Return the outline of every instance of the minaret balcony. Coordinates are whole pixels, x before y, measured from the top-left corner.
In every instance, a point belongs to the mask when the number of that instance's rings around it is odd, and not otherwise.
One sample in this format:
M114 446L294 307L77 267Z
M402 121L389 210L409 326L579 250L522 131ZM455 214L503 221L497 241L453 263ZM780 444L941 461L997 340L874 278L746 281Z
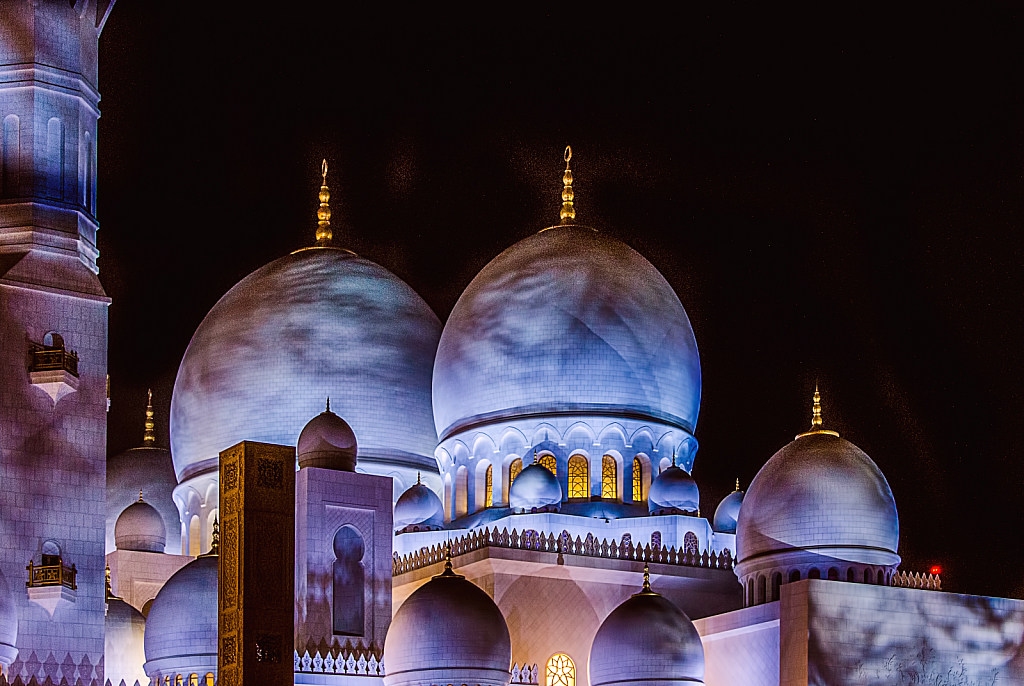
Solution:
M77 599L77 585L76 581L77 571L73 563L69 568L59 558L55 564L47 564L36 566L31 560L26 569L28 573L28 579L26 585L29 600L43 607L51 617L56 608L62 601L68 603L75 603Z
M55 404L63 397L78 390L79 384L78 363L79 359L76 351L68 351L62 346L33 346L29 368L30 383L40 388L49 395Z

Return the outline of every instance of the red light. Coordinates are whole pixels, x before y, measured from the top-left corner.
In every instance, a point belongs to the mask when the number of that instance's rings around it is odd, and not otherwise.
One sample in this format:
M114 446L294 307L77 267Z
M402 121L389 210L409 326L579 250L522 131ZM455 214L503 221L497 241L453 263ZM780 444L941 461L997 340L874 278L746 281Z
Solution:
M941 567L937 565L931 567L930 572L933 575L937 575L941 574Z

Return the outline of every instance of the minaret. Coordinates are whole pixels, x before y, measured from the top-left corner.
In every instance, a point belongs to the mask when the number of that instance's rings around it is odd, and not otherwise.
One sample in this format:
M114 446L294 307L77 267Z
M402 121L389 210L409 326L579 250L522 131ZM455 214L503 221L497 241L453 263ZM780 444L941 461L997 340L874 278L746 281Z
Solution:
M115 0L0 0L0 254L0 383L5 393L0 413L0 507L4 520L4 534L0 539L0 569L15 593L19 623L17 655L8 676L45 678L46 662L59 664L53 682L100 684L97 668L104 655L104 521L106 445L107 297L97 277L97 201L98 39ZM55 561L76 571L74 583L54 584L43 573L31 580L25 566L31 560L35 568Z

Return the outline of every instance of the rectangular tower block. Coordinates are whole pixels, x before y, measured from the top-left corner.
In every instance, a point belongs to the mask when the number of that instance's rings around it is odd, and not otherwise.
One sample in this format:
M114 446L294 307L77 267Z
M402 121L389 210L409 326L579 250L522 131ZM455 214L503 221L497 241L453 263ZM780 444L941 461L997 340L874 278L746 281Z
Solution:
M295 648L300 656L328 650L336 660L348 643L352 649L368 651L380 659L391 618L393 529L392 480L388 477L304 466L296 475L295 569L296 609Z
M294 622L295 451L293 447L244 441L220 453L220 498L218 682L221 686L280 686L293 684L293 664L291 646Z

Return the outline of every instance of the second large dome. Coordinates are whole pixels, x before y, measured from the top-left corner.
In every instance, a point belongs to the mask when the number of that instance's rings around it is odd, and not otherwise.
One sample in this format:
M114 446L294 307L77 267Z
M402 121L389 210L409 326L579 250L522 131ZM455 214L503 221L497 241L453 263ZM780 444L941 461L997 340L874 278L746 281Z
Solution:
M477 422L541 413L624 413L682 426L692 433L698 414L701 387L699 356L692 328L679 298L661 274L639 253L609 236L578 226L563 226L542 231L517 243L492 260L472 281L455 306L441 336L433 376L434 423L441 439Z
M432 454L437 440L431 423L430 382L433 359L441 328L437 316L408 285L379 265L340 249L309 249L280 258L247 276L216 303L193 337L177 374L171 408L171 441L175 470L179 480L215 468L219 452L244 439L294 446L305 423L322 410L328 395L336 412L350 424L358 439L360 464L374 472L373 461L425 470L436 469Z

